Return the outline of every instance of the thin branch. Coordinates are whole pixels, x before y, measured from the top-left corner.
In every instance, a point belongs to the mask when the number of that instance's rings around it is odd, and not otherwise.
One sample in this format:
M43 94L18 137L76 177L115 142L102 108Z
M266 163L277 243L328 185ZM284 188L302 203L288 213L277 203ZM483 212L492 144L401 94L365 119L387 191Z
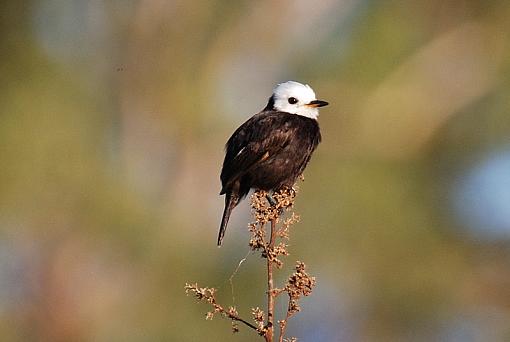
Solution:
M250 253L252 253L253 252L249 251L244 258L241 259L238 264L234 271L231 275L228 280L230 285L232 297L232 302L234 306L235 304L235 295L233 279L237 274L241 266L246 260Z
M227 313L227 316L231 319L240 322L244 323L244 324L258 332L260 335L260 331L259 330L256 326L249 322L245 320L238 316L232 315L231 315Z
M267 321L266 328L267 328L265 336L267 342L272 342L274 334L274 310L275 298L273 276L273 258L272 258L276 234L276 218L272 218L270 226L270 239L267 248L266 256L267 262L268 284L268 308Z
M199 284L190 284L186 283L185 288L186 294L192 293L198 301L204 301L212 305L213 308L214 309L206 314L206 319L212 319L217 312L222 315L231 319L231 320L241 322L258 332L261 336L264 332L256 326L240 317L235 307L230 307L226 310L224 307L217 303L215 294L217 289L205 287L202 288L197 285Z
M291 299L289 296L289 299L287 311L285 319L280 321L279 322L280 329L279 330L279 342L283 342L283 338L284 338L288 320L292 314L291 313Z

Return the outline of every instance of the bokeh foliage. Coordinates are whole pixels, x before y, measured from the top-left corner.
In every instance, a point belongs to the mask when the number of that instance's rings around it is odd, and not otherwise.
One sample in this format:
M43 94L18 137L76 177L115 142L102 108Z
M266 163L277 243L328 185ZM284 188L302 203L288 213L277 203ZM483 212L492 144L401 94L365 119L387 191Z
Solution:
M318 287L306 302L300 321L290 323L289 332L305 341L382 341L389 340L501 341L510 339L510 222L491 235L485 229L500 212L489 204L504 200L510 186L510 172L492 180L501 193L471 187L467 195L458 188L478 166L510 149L510 2L501 0L325 1L318 3L299 1L91 1L22 0L0 2L0 165L0 335L2 340L85 341L145 340L196 341L250 340L250 331L232 337L228 322L205 322L202 308L183 294L184 283L196 281L218 287L224 303L233 300L228 278L248 251L247 204L236 209L223 248L214 246L222 207L218 179L225 140L240 123L264 106L274 84L290 79L309 83L331 105L320 112L323 140L306 172L296 204L302 221L295 227L290 251L293 259L303 259L317 279ZM251 255L234 277L234 296L239 308L263 305L264 275ZM477 221L477 206L487 214Z

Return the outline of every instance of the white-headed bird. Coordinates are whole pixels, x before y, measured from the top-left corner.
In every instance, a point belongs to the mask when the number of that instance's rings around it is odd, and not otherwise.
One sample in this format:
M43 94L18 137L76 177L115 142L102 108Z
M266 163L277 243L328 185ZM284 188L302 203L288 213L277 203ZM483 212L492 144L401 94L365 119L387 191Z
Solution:
M319 114L318 107L327 106L327 102L318 99L310 86L293 81L277 84L265 108L241 125L232 135L226 143L226 153L220 177L222 184L220 195L225 194L225 206L220 227L217 244L221 245L232 209L253 189L269 191L277 191L285 187L291 188L297 179L303 172L313 152L321 140L321 136L317 118Z

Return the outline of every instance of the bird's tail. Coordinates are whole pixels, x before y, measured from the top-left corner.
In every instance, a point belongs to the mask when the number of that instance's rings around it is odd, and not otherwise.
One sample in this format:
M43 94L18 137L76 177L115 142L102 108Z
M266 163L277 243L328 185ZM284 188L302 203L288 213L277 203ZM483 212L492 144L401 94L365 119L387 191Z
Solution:
M218 247L221 246L222 242L231 213L232 209L236 206L239 200L238 196L229 192L227 194L226 192L225 202L225 206L223 214L219 232L218 239L217 243Z

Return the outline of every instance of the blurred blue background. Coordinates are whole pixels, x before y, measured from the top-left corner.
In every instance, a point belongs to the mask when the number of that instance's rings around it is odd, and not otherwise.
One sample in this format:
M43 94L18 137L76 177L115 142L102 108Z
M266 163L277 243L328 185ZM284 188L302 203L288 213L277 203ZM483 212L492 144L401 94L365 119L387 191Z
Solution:
M228 279L247 252L249 212L246 201L235 210L221 250L214 246L224 199L218 195L223 145L235 128L264 106L275 84L290 79L310 84L320 98L330 102L319 118L324 138L305 173L295 209L303 219L292 230L291 254L277 281L284 280L295 260L304 260L319 283L314 293L303 301L303 311L290 321L289 333L307 341L510 341L510 1L447 0L377 1L357 0L295 1L21 0L0 2L0 74L2 78L0 97L0 332L1 341L255 341L260 339L242 326L239 335L232 335L228 320L204 321L207 307L184 295L183 286L188 281L219 288L219 301L228 306L234 301ZM235 303L243 316L249 317L250 308L264 305L264 271L258 255L250 255L233 279Z

